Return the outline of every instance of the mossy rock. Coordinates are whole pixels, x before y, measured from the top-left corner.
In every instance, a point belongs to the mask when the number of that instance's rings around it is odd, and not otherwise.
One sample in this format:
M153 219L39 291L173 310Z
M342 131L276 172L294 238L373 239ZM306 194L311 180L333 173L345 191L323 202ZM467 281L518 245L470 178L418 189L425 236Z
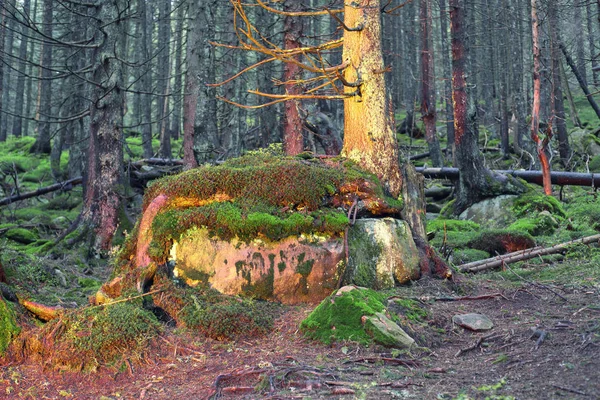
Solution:
M17 324L15 314L10 304L4 300L1 294L0 297L0 356L3 355L14 338L19 334L20 330Z
M589 168L590 172L595 173L600 172L600 155L595 155L589 162Z
M319 340L327 344L337 341L351 340L366 345L373 343L374 338L365 329L363 317L370 317L385 311L385 305L386 299L384 295L370 289L349 286L345 286L327 298L301 323L300 328L307 337Z
M592 230L600 231L600 199L596 193L592 194L581 193L570 201L566 206L568 216L573 225L576 230L587 230L591 228Z
M489 230L480 233L468 243L468 247L484 251L492 255L503 254L535 247L535 241L531 235L525 232L512 231L506 230Z
M34 231L22 228L12 228L7 231L4 236L9 239L22 244L30 244L36 242L39 238L37 234Z
M563 218L567 216L560 202L556 198L540 193L531 191L516 198L512 206L513 210L517 217L530 217L545 210L557 218Z
M508 230L519 232L525 232L533 236L547 236L553 234L559 225L556 219L548 212L544 211L536 217L530 218L521 218L509 226Z

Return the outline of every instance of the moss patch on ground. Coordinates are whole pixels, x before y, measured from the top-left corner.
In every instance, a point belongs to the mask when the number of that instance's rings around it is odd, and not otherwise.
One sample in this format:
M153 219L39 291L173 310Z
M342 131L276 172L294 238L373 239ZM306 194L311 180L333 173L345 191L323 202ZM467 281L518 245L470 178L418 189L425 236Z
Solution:
M307 337L319 340L328 344L335 341L354 341L366 345L373 343L373 339L365 330L363 324L363 316L372 316L385 310L386 296L370 289L361 288L342 292L336 292L323 301L301 324L300 328Z
M0 356L4 354L6 350L14 338L19 334L20 330L16 322L15 314L10 305L5 301L0 294Z

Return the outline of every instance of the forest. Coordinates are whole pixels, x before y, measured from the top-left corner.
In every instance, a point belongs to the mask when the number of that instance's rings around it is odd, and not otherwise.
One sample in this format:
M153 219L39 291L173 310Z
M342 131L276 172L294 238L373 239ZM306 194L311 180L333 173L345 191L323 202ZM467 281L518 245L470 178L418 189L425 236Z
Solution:
M597 398L600 391L600 105L600 0L0 0L0 398L272 398L390 398L448 399Z

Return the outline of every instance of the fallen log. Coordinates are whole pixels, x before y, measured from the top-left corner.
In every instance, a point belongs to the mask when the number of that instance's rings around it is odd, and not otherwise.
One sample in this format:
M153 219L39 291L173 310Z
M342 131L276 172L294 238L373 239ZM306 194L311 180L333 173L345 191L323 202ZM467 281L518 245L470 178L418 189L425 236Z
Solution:
M596 188L600 188L600 173L586 173L564 172L551 172L551 183L563 186L586 186ZM439 179L459 179L459 172L458 168L445 167L441 168L434 168L416 167L417 172L423 174L426 178ZM493 170L491 172L506 175L510 175L525 180L526 182L543 185L542 171L510 170Z
M14 202L38 196L52 192L60 190L67 191L71 190L73 186L78 185L82 183L82 177L78 177L62 182L38 189L35 191L12 196L0 200L0 206L8 205Z
M599 234L577 239L555 245L547 248L541 247L537 247L516 252L506 254L490 258L461 265L457 268L462 272L478 272L490 269L504 265L541 256L558 253L562 251L572 244L590 244L594 242L600 242L600 234Z

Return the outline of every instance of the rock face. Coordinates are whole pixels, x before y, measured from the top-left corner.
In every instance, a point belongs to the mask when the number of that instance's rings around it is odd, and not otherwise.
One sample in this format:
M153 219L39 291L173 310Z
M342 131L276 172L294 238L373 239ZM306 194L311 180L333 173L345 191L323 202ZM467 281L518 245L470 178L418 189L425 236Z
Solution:
M391 218L375 219L370 218L357 220L355 225L349 230L348 240L349 250L348 271L345 281L361 286L377 289L384 289L394 287L395 283L403 283L419 278L419 254L408 225L405 221Z
M397 348L408 349L416 345L415 340L412 338L401 328L394 322L388 318L382 313L377 313L373 316L365 317L365 330L373 337L375 342L385 346Z
M499 228L503 228L509 225L516 220L516 217L512 211L513 202L519 197L514 195L504 195L484 200L473 205L459 215L459 219L464 220L469 220L491 229Z
M175 262L174 275L192 286L208 282L210 286L222 293L233 295L240 294L262 299L277 301L288 304L295 304L303 302L318 303L335 289L339 280L339 272L343 271L344 249L343 239L339 237L307 235L292 237L276 242L256 239L247 244L236 239L226 241L210 238L207 229L191 229L171 248L171 260Z

